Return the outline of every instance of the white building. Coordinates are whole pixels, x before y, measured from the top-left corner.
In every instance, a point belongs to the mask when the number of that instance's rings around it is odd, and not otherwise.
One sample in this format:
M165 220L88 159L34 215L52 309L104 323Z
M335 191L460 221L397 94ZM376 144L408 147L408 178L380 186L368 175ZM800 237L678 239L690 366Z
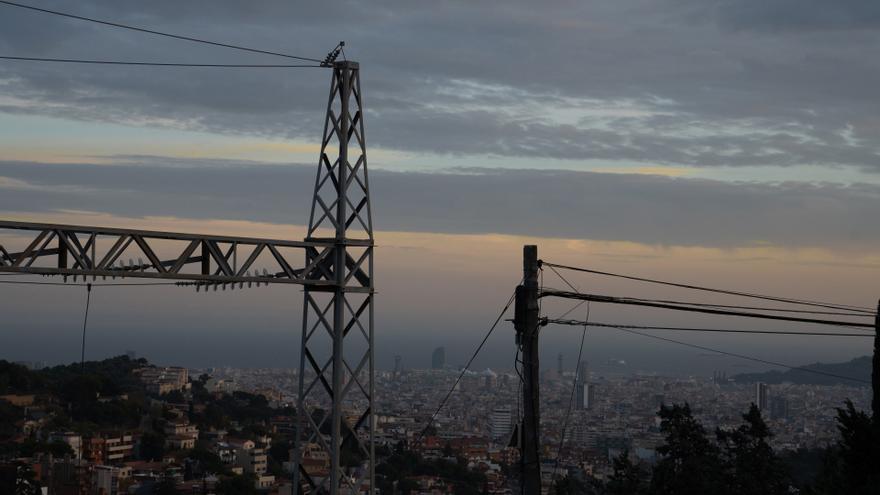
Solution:
M512 409L509 405L496 407L491 413L489 419L489 432L492 439L497 441L500 440L506 440L511 435L513 427Z

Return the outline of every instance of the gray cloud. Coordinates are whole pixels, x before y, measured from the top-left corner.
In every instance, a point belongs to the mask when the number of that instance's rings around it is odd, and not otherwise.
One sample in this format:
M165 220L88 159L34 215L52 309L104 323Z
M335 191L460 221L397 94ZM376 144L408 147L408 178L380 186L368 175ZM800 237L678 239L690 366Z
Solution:
M738 183L650 176L561 171L511 170L473 168L434 174L373 170L371 179L375 223L382 230L461 233L497 233L557 237L633 241L654 244L697 245L728 247L764 243L786 246L861 247L876 246L880 233L869 227L880 214L880 186L859 184L849 186L792 182L774 184ZM0 211L48 211L71 209L104 212L126 216L169 216L243 220L297 224L305 223L314 179L314 167L302 165L282 166L230 161L220 162L152 157L127 157L117 165L68 164L60 165L23 162L0 162L0 177L10 178L0 198Z
M819 0L720 0L713 5L720 23L731 28L752 30L761 29L823 30L840 29L872 29L880 27L880 5L870 0L842 0L830 2Z
M541 7L526 1L506 2L503 9L475 2L448 2L427 7L411 2L293 4L289 2L153 2L139 6L107 0L77 1L77 12L199 36L320 57L342 36L349 42L349 55L362 61L370 143L388 149L437 154L612 160L669 165L847 165L875 171L878 167L880 61L864 54L873 52L880 34L872 29L878 8L867 2L796 2L784 0L710 3L687 0L604 2L557 2ZM103 121L146 123L223 133L277 136L314 140L322 117L328 73L320 70L234 71L53 66L0 62L0 91L12 102L1 102L0 111ZM280 60L123 32L3 7L0 23L0 52L21 55L212 62L221 61L276 62ZM47 1L40 4L70 10L65 2Z

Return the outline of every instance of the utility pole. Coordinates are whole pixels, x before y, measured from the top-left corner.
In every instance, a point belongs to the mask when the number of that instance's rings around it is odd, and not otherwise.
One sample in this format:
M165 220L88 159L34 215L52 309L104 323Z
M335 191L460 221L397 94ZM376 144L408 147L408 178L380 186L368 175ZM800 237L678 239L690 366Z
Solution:
M514 327L516 331L516 341L522 355L523 369L523 400L524 408L522 421L521 464L521 482L524 495L540 495L541 491L539 383L540 376L539 359L539 298L537 245L525 245L523 251L523 284L516 288Z

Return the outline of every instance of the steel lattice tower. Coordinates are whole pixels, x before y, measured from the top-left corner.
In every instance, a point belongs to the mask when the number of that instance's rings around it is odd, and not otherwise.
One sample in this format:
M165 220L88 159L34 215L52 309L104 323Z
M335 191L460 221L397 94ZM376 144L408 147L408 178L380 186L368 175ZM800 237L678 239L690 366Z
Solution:
M0 242L0 260L0 272L96 279L100 277L176 280L199 289L240 288L254 284L298 284L304 286L304 297L295 454L294 487L308 485L313 493L356 493L366 484L371 494L375 483L373 439L374 242L368 180L359 64L351 61L334 62L342 44L321 64L333 70L307 237L301 241L24 222L0 220ZM330 459L329 474L307 470L302 460L317 458ZM303 269L292 256L301 250L305 253Z
M318 277L333 281L329 286L305 286L299 384L297 443L294 450L294 487L308 485L314 493L358 493L365 482L371 494L375 482L373 436L374 363L373 359L374 299L373 252L374 245L359 71L357 62L343 61L334 64L308 232L305 242L333 242L333 248L327 251L307 250L305 265L321 272ZM322 479L307 470L302 461L307 457L320 458L326 455L330 460L330 474Z

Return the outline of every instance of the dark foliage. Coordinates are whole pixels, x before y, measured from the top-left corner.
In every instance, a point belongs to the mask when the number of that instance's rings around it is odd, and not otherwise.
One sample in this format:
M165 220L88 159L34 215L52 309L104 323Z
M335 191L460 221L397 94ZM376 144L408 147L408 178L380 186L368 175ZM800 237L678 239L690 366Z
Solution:
M139 452L141 460L160 460L164 456L165 450L165 436L154 432L145 432L141 438L140 443L140 448Z
M252 475L235 475L222 479L217 485L215 491L217 495L257 495L259 492L255 487L256 478Z
M650 487L650 493L660 495L697 495L726 493L720 449L709 439L703 426L693 418L689 404L681 406L662 407L658 414L662 418L661 431L666 434L666 443L656 450L663 456L654 467Z
M635 495L643 493L647 490L646 473L630 461L629 456L629 452L625 451L613 460L613 473L610 477L606 487L606 494L611 495Z
M725 471L726 484L733 493L748 493L758 495L787 495L790 481L786 468L773 451L768 442L772 435L756 405L752 404L748 412L742 416L746 423L731 431L718 430L716 434L718 441L722 448L722 460Z
M844 408L838 409L838 427L841 437L835 448L829 449L823 463L823 468L810 492L816 494L829 494L845 493L853 495L864 495L880 493L880 419L876 415L872 418L862 411L857 411L851 401L847 401Z
M733 430L716 430L714 442L699 422L693 418L690 407L686 404L662 408L658 414L662 419L661 430L666 436L666 442L656 450L662 456L653 469L648 489L644 490L641 472L624 457L615 460L615 472L606 487L607 492L613 494L632 494L647 493L652 495L693 494L729 495L746 493L760 495L780 495L789 493L791 482L786 468L769 445L771 434L757 407L753 405L743 416L744 423Z
M423 475L436 476L455 485L455 494L460 495L478 495L482 493L486 483L485 474L469 470L463 461L453 462L441 459L431 460L424 459L417 453L400 448L392 455L376 467L377 477L377 486L381 493L392 493L395 481L399 493L408 493L408 490L414 490L418 487L410 478Z

